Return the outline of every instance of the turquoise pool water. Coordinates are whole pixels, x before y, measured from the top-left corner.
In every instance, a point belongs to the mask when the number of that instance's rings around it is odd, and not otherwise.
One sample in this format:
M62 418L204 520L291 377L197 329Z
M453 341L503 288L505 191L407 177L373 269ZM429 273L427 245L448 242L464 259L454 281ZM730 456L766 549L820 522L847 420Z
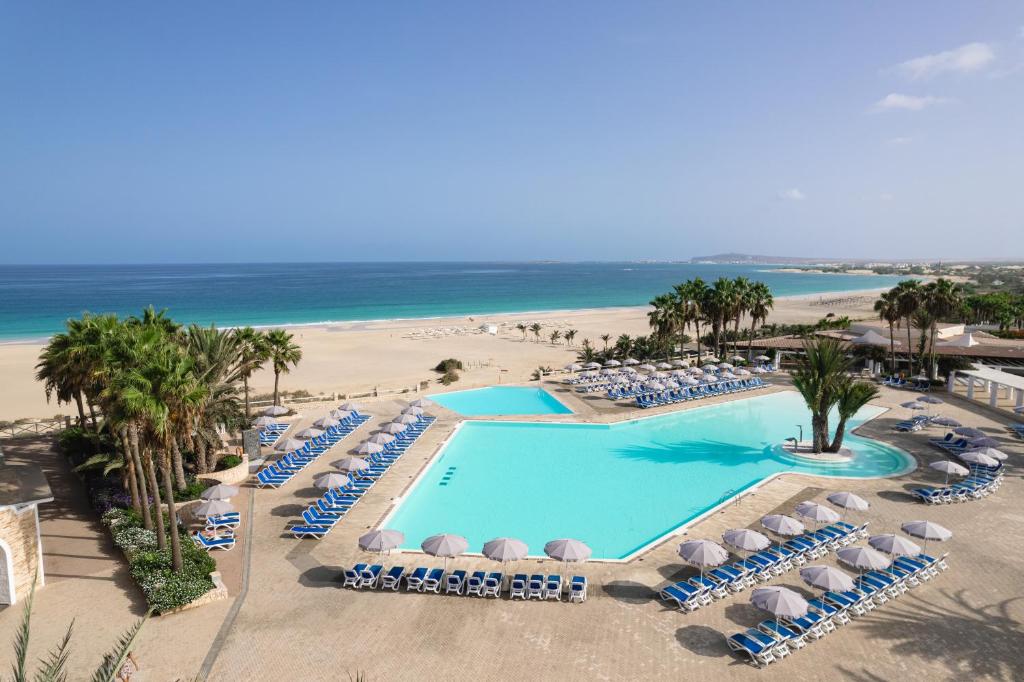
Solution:
M428 396L433 401L449 409L466 416L536 415L555 414L571 414L572 411L546 391L539 388L511 386L494 386L491 387L437 394Z
M792 457L778 446L787 437L796 435L798 423L809 433L810 416L798 393L782 392L612 425L465 421L385 524L406 534L406 548L417 549L424 538L442 532L461 534L469 540L470 551L479 552L485 541L500 536L518 537L529 545L531 555L541 555L544 542L561 536L581 539L593 549L595 558L622 559L739 492L776 473L790 471L851 478L893 475L913 468L913 459L892 446L848 433L844 443L856 453L853 461L833 464L815 463ZM868 406L851 421L851 429L884 410Z

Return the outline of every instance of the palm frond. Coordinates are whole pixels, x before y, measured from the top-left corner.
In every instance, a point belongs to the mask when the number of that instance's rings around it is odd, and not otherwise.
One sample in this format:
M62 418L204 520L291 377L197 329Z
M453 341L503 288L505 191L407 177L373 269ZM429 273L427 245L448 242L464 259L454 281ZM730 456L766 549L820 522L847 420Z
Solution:
M13 682L28 682L27 673L27 664L28 648L31 630L30 626L35 587L35 579L24 607L22 621L15 636L14 647L13 678Z
M123 634L113 649L105 656L103 661L91 678L92 682L115 682L117 675L132 649L139 633L151 614L150 610Z
M70 652L70 642L74 624L73 620L68 627L64 637L56 649L51 650L48 658L42 661L44 667L35 675L34 682L66 682L68 678L66 668Z

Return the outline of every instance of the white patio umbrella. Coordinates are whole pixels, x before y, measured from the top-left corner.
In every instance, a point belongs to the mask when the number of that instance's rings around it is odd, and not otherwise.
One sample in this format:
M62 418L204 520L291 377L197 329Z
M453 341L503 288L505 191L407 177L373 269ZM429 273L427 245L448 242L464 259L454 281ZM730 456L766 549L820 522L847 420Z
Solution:
M717 371L718 367L715 363L711 362L707 362L701 367L705 372L712 371L712 372Z
M840 520L840 515L833 510L820 504L810 501L799 502L794 511L800 516L814 521L818 523L833 523Z
M353 402L346 402L339 406L339 409L350 412L358 412L364 408L361 404Z
M918 398L917 402L935 405L944 404L943 400L935 396L927 395Z
M660 362L656 364L656 369L661 370L667 370L672 369L672 365L666 362Z
M914 411L919 411L927 409L925 406L918 402L913 401L901 403L901 407Z
M723 362L718 364L718 368L721 369L725 369L730 370L734 368L734 365L730 363L726 362Z
M610 368L600 370L600 374L606 376L613 376L618 374L618 370Z
M339 421L339 422L350 418L353 416L353 412L339 409L340 410L334 410L330 412L330 416L335 419Z
M709 363L718 363L720 359L714 356L709 356L704 359L704 362Z
M664 384L667 389L674 389L679 387L679 385L676 381L672 380L668 380L664 382Z
M582 366L586 369L599 369L603 366L599 363L595 362L589 362L585 364Z
M393 423L408 425L416 423L420 421L420 419L417 415L411 414L401 414L392 420Z
M396 434L400 433L404 431L408 428L407 425L393 422L388 423L383 425L380 430L387 434Z
M423 541L421 548L424 552L432 556L444 558L444 568L446 572L448 558L457 556L465 552L468 547L468 542L464 537L451 534L438 534L430 537Z
M978 438L985 437L985 432L973 427L958 427L953 429L953 433L969 438Z
M384 446L378 442L365 441L354 450L358 454L370 455L379 453L384 451Z
M949 417L941 416L940 417L936 417L931 420L932 424L941 426L950 427L957 427L961 426L961 423L955 419Z
M755 367L750 371L754 374L763 374L768 373L766 372L768 371L761 367Z
M752 593L750 601L752 605L768 612L777 618L797 619L806 615L809 609L809 604L803 597L791 589L780 586L769 586L755 589Z
M199 497L204 500L227 500L239 494L239 489L237 486L222 484L218 484L204 490Z
M621 366L621 362L617 360L613 359L609 359L611 360L607 360L604 364L605 367L617 367Z
M757 531L746 528L737 528L728 530L723 535L723 541L727 544L731 546L744 551L753 552L760 551L770 546L771 542L768 537Z
M700 381L695 378L690 377L683 380L688 385L699 385Z
M652 372L656 371L656 367L654 365L647 363L638 366L637 369L648 372Z
M306 439L310 439L315 438L320 436L324 433L322 430L315 428L309 427L299 431L295 435L299 438Z
M405 539L404 534L400 531L388 529L374 529L358 538L358 544L361 549L368 552L382 553L389 552L400 547Z
M550 541L544 545L544 550L545 554L553 559L564 562L580 562L585 561L590 558L592 551L586 544L578 540L567 538L563 538Z
M409 414L417 416L423 416L424 412L423 408L412 406L406 406L401 412L401 414Z
M748 376L752 373L748 370L743 368L739 368L734 371L733 374L737 376Z
M958 456L963 461L988 467L998 466L999 461L979 451L969 451Z
M988 447L993 448L997 448L1001 443L992 437L985 437L973 438L968 441L971 448L984 448Z
M329 472L325 472L314 478L314 486L321 489L331 489L340 488L348 485L350 481L348 476L340 473Z
M837 492L829 494L826 499L831 503L845 510L862 511L866 511L869 507L869 503L859 496L851 492Z
M682 368L689 367L689 363L687 361L679 359L673 359L670 364L674 367Z
M762 354L762 355L755 356L755 360L763 362L767 362L771 359L767 356Z
M288 408L278 405L272 405L263 410L263 414L266 416L279 416L287 414L290 410Z
M582 369L581 365L574 363L570 363L564 367L565 370L574 373Z
M908 539L895 534L882 534L871 536L868 541L871 546L876 549L892 556L915 556L921 553L921 547Z
M513 538L505 537L501 537L490 540L483 545L482 554L487 558L502 563L521 560L527 556L528 552L528 548L526 544L520 540Z
M266 428L277 424L277 420L270 416L261 416L255 420L254 425L261 430Z
M891 564L891 560L887 557L879 552L869 547L857 546L840 548L837 552L837 557L839 561L860 570L878 570L886 568Z
M193 512L197 517L208 518L212 516L220 516L235 510L230 503L222 499L211 499L203 502L193 508Z
M294 438L289 438L278 443L274 448L276 451L289 452L300 449L305 447L305 441Z
M702 579L704 568L718 566L729 560L729 552L720 545L710 540L690 540L679 544L678 555L686 562L699 568Z
M735 379L736 375L732 372L730 371L726 371L721 374L721 378L724 379Z
M325 416L315 421L314 424L317 428L326 429L335 426L339 423L337 419L329 416Z
M805 528L804 524L794 518L784 515L774 514L762 517L761 522L762 527L780 536L794 536L799 535L804 532ZM779 544L781 546L781 540Z
M1008 459L1008 455L1002 451L994 447L982 447L980 448L972 449L968 451L982 454L997 460L1004 460Z
M802 580L809 585L828 591L845 592L854 589L854 581L850 576L834 567L828 566L808 566L800 569L800 575Z
M640 362L633 358L629 357L624 360L623 361L623 365L630 366L632 366L640 364Z
M367 461L361 458L352 456L347 456L331 463L331 466L345 473L352 473L367 469L370 465Z
M645 384L645 388L649 390L654 391L664 390L665 386L657 381L652 381Z
M950 475L963 476L969 474L969 469L961 465L949 460L940 460L929 464L929 468L942 472L946 475L944 485L948 483Z
M415 399L409 402L409 406L415 407L426 408L434 405L433 401L425 398L418 398L420 399Z
M940 525L926 520L916 520L903 523L901 528L905 533L924 540L924 550L927 551L927 544L929 540L944 542L952 537L952 532Z

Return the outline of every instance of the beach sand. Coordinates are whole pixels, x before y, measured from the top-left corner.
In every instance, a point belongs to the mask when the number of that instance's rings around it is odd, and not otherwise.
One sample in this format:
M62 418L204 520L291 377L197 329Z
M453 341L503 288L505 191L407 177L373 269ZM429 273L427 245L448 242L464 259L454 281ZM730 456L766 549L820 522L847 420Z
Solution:
M299 366L281 379L281 390L303 389L312 393L358 393L378 388L383 390L410 387L421 381L436 381L438 375L430 369L444 358L458 358L466 367L456 388L526 381L538 366L560 368L573 360L584 338L590 339L595 348L602 349L601 334L611 334L611 344L620 334L645 335L650 332L646 319L647 307L466 316L453 318L340 323L327 326L299 326L291 329L305 354ZM74 406L47 404L42 386L33 377L42 342L0 344L0 420L52 417L57 414L74 414ZM783 323L812 323L831 313L856 319L875 318L871 308L879 290L778 297L768 322ZM251 385L254 393L269 393L273 387L273 373L266 370L254 375ZM556 346L547 341L552 330L578 329L573 349L562 340ZM528 332L526 340L514 326L519 322L542 324L540 343ZM499 325L497 336L478 331L481 324Z

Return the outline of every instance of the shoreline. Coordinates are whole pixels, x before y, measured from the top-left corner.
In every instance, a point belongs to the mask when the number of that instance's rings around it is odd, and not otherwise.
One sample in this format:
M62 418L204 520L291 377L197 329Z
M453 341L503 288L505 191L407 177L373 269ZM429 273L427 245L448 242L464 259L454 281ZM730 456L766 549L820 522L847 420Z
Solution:
M294 322L217 326L221 330L235 329L246 325L258 330L277 329L322 329L330 331L357 331L369 329L387 329L388 327L371 327L371 325L381 325L416 326L420 323L469 320L482 323L484 317L491 318L560 315L570 315L645 311L651 306L646 305L616 306L498 312L464 313L460 314L416 317L378 318L355 320L328 320L309 322ZM825 296L842 297L854 297L878 294L888 290L885 286L867 289L822 291L773 297L776 302L804 302ZM0 347L26 345L44 345L51 339L53 335L40 337L0 339Z

